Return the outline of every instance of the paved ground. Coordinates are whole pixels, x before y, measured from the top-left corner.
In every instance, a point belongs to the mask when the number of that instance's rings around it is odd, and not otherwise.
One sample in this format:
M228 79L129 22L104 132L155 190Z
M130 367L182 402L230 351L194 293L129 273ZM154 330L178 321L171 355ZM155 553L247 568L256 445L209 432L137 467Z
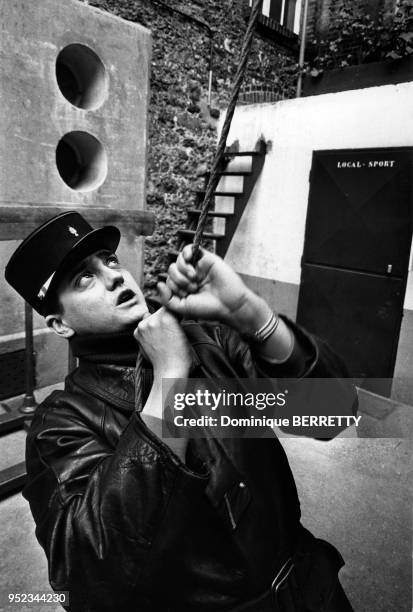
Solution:
M319 537L329 540L340 550L346 562L341 574L342 581L356 612L412 612L411 590L411 515L412 501L411 472L412 444L411 440L383 439L339 439L329 442L318 442L313 440L284 438L282 442L287 452L296 481L302 505L303 524Z
M0 523L2 527L0 534L0 574L1 578L0 591L0 612L62 612L63 608L58 604L49 604L45 605L33 604L29 605L8 603L8 593L34 593L42 591L50 593L51 589L48 582L47 566L45 556L34 535L34 525L28 505L21 495L15 495L0 502Z

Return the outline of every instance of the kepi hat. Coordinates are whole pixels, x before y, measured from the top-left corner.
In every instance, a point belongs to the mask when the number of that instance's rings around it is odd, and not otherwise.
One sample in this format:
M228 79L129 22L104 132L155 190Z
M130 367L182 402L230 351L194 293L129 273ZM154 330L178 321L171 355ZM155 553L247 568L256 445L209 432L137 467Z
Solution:
M113 252L117 249L120 239L120 232L115 226L106 226L96 230L78 213L74 211L69 211L60 214L50 219L35 230L21 243L10 259L5 270L5 277L8 283L41 315L48 315L48 302L59 279L68 270L80 261L97 250L106 249Z

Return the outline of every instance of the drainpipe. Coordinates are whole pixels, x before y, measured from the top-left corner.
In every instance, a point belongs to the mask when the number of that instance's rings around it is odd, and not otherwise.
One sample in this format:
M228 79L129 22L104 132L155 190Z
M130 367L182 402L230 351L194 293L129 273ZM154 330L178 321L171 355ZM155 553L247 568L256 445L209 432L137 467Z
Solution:
M211 108L212 91L213 65L213 61L214 45L213 34L211 30L210 35L210 45L209 62L208 69L209 73L208 82L208 95L207 100L208 108Z
M309 0L304 0L304 6L301 37L300 43L299 60L299 74L297 84L297 89L296 96L297 98L301 97L302 93L302 86L303 76L302 72L304 67L305 57L306 40L308 17L308 12Z

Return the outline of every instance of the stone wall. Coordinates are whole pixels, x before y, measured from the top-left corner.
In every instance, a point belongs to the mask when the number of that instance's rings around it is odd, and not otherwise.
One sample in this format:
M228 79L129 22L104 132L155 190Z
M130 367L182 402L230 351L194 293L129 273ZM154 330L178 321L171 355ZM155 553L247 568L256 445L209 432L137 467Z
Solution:
M152 30L153 46L150 113L147 205L156 214L157 226L154 235L146 240L145 289L149 291L154 288L158 272L167 270L167 250L175 244L175 231L185 220L185 209L192 204L193 190L203 186L205 172L209 170L216 143L216 126L220 111L226 107L238 62L240 48L248 17L248 0L238 0L152 0L96 0L88 3L126 19L140 23ZM296 85L295 60L272 42L256 36L245 82L246 88L270 87L280 98L294 97ZM180 10L206 22L213 30L213 75L211 108L207 103L210 50L210 37L205 27L169 9Z

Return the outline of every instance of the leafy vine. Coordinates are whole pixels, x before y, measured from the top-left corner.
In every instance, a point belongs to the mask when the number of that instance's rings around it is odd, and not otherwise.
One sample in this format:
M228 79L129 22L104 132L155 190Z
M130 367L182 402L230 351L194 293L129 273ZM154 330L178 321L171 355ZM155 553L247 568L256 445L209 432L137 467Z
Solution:
M379 11L375 17L367 12L363 0L359 0L343 5L333 5L330 11L330 26L327 35L322 38L310 41L316 51L314 58L309 63L308 72L315 77L319 76L323 71L376 61L382 61L388 59L397 59L413 54L413 0L399 0L392 11Z

